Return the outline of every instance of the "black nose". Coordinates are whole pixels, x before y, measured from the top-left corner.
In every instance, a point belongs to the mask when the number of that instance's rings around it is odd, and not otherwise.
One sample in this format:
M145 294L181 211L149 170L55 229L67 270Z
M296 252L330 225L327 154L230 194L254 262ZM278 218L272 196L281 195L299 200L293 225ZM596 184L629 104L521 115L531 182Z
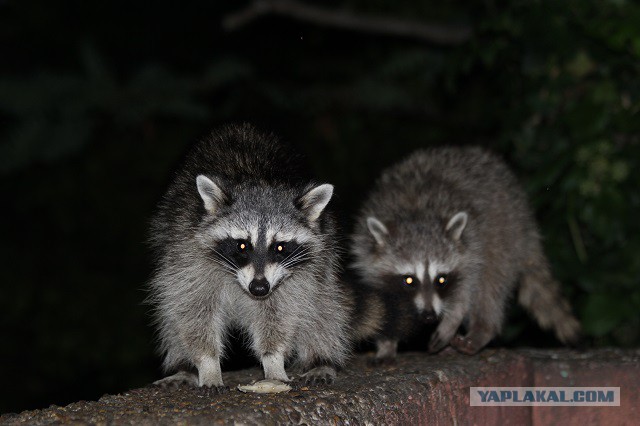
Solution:
M432 310L427 310L422 312L421 317L422 321L427 324L432 324L436 322L437 322L437 317L436 313Z
M270 287L269 283L265 277L260 279L254 279L249 285L249 290L252 295L257 296L264 296L268 294Z

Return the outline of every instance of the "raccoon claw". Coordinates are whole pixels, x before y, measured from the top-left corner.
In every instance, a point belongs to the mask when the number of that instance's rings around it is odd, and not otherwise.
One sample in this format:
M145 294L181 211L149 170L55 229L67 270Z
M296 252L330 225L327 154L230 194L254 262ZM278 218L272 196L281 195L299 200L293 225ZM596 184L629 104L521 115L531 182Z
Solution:
M315 376L310 376L305 378L305 384L310 385L325 385L332 384L334 381L334 377L333 377L329 375L323 375L319 376L313 375Z
M476 353L481 349L471 337L467 337L459 335L456 335L451 342L451 346L455 348L458 352L469 355L472 355Z
M301 375L299 380L301 380L304 384L309 385L326 385L331 384L335 381L336 374L335 370L331 367L325 366L321 366L313 369Z
M175 374L156 381L152 383L152 386L157 387L164 389L177 389L183 386L197 387L198 383L198 378L195 374L182 371Z
M206 396L210 396L219 395L226 393L230 391L230 387L229 386L221 385L215 385L211 386L202 386L198 388L198 391Z
M435 331L430 340L428 349L430 353L434 353L438 352L444 348L449 344L449 339L443 339L438 331Z

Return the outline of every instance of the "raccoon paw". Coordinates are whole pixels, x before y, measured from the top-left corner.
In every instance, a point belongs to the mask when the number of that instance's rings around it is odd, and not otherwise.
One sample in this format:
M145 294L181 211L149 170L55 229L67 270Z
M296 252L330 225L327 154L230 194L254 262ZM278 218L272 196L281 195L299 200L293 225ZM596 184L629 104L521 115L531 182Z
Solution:
M375 357L367 359L367 364L372 367L382 367L394 365L396 364L396 358L394 357Z
M175 374L156 381L151 385L165 389L176 389L182 386L186 386L195 387L198 385L198 375L184 371L181 371Z
M451 340L451 346L455 348L458 352L469 355L472 355L478 352L484 346L477 342L471 337L467 336L457 335Z
M299 379L301 381L305 384L310 385L332 384L336 377L336 372L334 368L329 366L321 366L312 369L301 375Z
M439 330L435 330L431 337L429 344L428 349L430 353L435 353L440 351L444 348L449 344L450 338L446 337L443 337L442 333L439 332Z

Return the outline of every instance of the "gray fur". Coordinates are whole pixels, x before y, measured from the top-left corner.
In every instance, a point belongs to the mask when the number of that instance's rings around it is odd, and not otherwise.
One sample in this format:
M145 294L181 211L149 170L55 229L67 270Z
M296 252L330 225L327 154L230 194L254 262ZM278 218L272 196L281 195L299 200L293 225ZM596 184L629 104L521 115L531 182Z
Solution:
M273 136L261 134L249 125L224 127L193 147L164 197L152 222L151 241L157 257L157 268L150 285L150 301L154 306L160 346L166 372L192 367L197 368L199 386L223 386L219 361L224 357L228 331L237 327L247 336L255 356L261 360L266 379L288 380L284 362L294 361L304 369L325 365L341 365L350 351L348 323L351 303L337 279L338 267L335 227L331 214L325 209L334 188L330 185L316 185L301 176L294 162ZM269 237L275 243L274 234L288 244L299 241L305 248L278 262L272 262L274 246L267 246ZM245 239L252 249L244 266L221 254L221 243L240 251L231 240ZM266 295L254 296L250 289L251 282L262 280L269 283ZM185 381L185 374L178 374L176 380ZM326 368L318 374L326 376Z
M552 277L541 243L539 234L525 196L512 173L498 158L478 148L455 148L451 147L419 151L383 172L359 214L351 245L355 267L362 279L386 300L385 324L378 336L378 355L393 358L397 341L405 336L423 320L438 323L429 345L431 351L437 351L450 344L463 353L475 353L501 332L507 300L517 286L520 290L519 300L533 315L543 328L553 328L561 342L570 342L578 336L579 324L571 314L568 303L560 296L559 287ZM448 286L438 290L434 282L443 272ZM405 285L404 275L412 275L413 285ZM462 323L468 334L455 336ZM420 275L420 284L414 279Z

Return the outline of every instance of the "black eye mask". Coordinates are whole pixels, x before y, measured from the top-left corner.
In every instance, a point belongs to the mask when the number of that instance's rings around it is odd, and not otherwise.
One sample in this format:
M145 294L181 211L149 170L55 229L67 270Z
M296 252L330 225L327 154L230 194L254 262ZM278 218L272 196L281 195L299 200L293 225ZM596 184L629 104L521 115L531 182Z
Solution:
M307 247L292 240L293 241L286 241L274 242L269 248L267 257L269 261L279 263L285 267L293 267L307 262L311 260L311 255Z
M459 280L459 275L456 271L452 271L447 273L437 273L432 283L437 292L441 297L445 297L451 293L455 289L456 285Z

